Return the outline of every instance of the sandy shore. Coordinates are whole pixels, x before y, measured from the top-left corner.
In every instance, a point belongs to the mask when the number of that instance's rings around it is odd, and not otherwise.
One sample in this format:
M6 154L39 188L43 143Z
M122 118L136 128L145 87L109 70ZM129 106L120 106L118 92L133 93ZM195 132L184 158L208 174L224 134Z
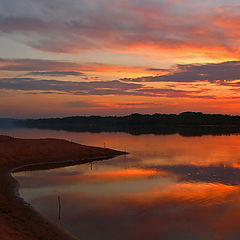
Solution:
M96 160L111 158L125 153L109 149L86 146L70 142L65 140L53 139L19 139L0 135L0 219L0 240L50 240L72 240L77 239L69 233L37 212L26 203L18 194L19 183L11 176L12 171L17 171L29 169L47 169L84 163Z

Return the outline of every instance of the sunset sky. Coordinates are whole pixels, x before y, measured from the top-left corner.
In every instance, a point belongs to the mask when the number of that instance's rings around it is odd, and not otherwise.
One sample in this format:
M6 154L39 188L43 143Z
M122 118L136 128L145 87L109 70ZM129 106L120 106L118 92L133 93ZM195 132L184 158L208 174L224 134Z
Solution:
M0 117L13 117L17 118L34 117L56 117L74 115L124 115L137 112L142 113L177 113L185 111L201 111L205 113L217 113L240 114L240 3L235 0L216 0L208 1L186 0L52 0L1 0L0 7Z

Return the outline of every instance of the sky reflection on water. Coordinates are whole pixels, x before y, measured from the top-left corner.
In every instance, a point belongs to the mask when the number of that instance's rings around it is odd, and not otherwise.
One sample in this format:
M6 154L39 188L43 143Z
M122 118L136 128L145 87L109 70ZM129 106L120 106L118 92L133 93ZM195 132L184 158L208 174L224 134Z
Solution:
M206 240L221 239L234 240L240 238L240 229L238 223L240 219L240 145L238 136L222 136L184 137L176 135L159 136L151 135L132 136L124 133L103 133L99 134L81 133L71 133L41 130L37 130L24 135L28 137L60 137L91 145L101 146L105 142L110 147L121 150L126 147L131 154L126 157L122 156L109 160L94 162L92 167L88 164L44 171L23 172L14 174L21 184L20 195L33 206L53 220L58 222L57 196L61 196L62 210L60 224L73 233L81 239L140 239L155 240L159 239L174 240L202 239ZM21 133L16 131L15 135L20 137Z

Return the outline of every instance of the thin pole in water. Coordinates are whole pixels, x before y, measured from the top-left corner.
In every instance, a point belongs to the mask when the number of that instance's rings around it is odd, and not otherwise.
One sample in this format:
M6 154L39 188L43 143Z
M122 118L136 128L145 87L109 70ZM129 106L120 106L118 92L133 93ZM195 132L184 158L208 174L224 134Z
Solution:
M124 157L124 166L126 170L127 168L127 157L126 152L127 154L126 148L126 146L124 152L125 152Z
M61 217L61 203L60 196L58 196L58 218L60 221Z

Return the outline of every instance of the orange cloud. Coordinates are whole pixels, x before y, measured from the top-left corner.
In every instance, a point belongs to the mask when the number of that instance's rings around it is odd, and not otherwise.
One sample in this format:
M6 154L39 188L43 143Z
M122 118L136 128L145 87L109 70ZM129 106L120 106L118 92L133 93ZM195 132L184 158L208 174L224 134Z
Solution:
M92 75L114 76L115 78L119 76L124 77L128 76L131 77L135 77L146 76L154 74L163 74L168 72L168 69L160 68L152 68L141 66L136 66L116 64L99 63L91 62L80 63L76 62L66 61L62 61L42 59L0 59L0 70L8 72L14 73L22 72L29 76L37 76L64 77L68 76L79 77L88 77L87 74Z
M177 1L162 1L158 2L154 1L147 2L143 1L130 1L121 0L116 3L109 2L104 0L101 7L97 4L91 6L87 2L80 7L81 4L72 4L75 8L68 7L64 12L64 19L58 11L54 11L48 8L44 16L37 16L28 15L28 11L24 17L16 11L15 16L9 16L3 12L0 19L0 25L2 33L11 36L19 35L25 44L39 50L60 53L77 53L85 51L104 51L107 49L111 51L117 50L151 55L154 51L159 56L166 52L174 58L180 56L187 61L189 57L194 60L196 56L200 59L220 61L227 60L239 59L239 54L240 46L238 24L239 20L238 11L239 6L232 5L226 6L217 4L205 4L199 5L195 2ZM24 4L19 11L24 9ZM43 10L47 7L43 4ZM24 39L27 33L28 38ZM111 8L111 12L106 10ZM141 49L146 46L145 50Z

